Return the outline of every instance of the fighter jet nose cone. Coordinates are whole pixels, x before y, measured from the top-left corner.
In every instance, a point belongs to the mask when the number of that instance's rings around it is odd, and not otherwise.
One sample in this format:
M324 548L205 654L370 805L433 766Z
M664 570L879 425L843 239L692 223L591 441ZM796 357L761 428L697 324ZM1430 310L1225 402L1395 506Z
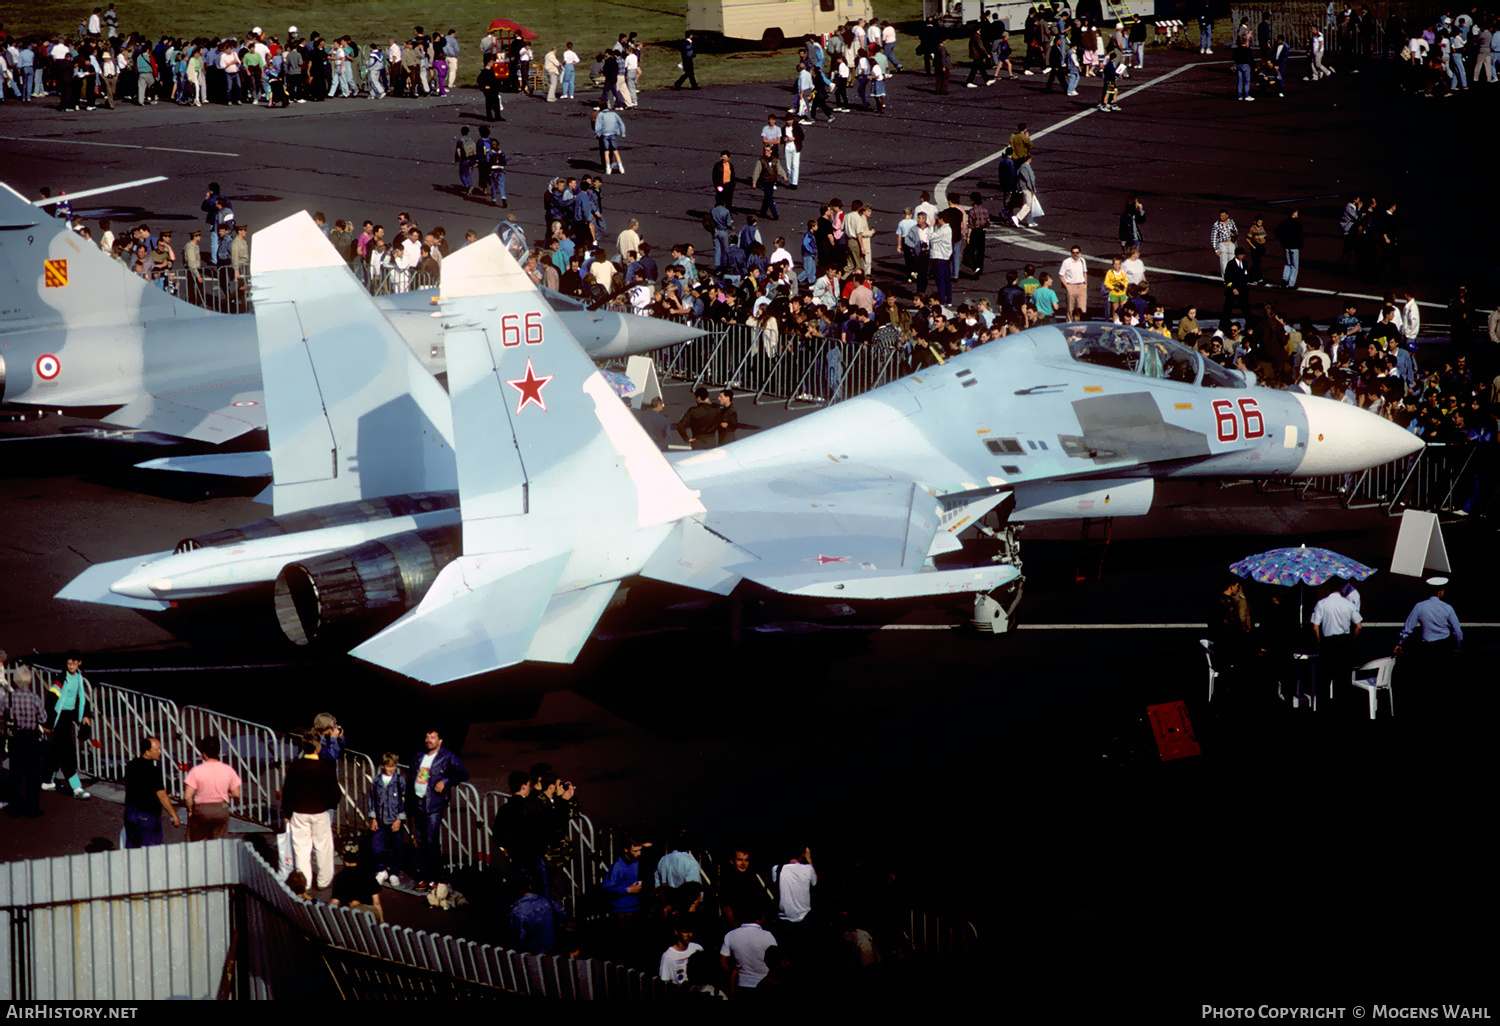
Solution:
M1419 450L1424 444L1419 438L1394 423L1353 405L1322 398L1298 395L1297 400L1304 408L1308 424L1306 454L1295 471L1297 476L1353 473L1399 459Z

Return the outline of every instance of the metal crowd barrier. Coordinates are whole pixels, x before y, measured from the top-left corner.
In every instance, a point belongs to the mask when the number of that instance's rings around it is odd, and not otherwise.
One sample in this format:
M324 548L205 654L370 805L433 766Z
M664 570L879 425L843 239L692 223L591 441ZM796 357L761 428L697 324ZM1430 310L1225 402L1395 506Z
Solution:
M1496 467L1500 449L1495 443L1429 443L1413 455L1355 474L1314 477L1298 485L1298 495L1305 498L1309 492L1337 495L1346 508L1382 506L1388 516L1407 508L1436 512L1462 511L1486 516L1495 499Z
M97 683L89 680L87 714L91 719L92 739L78 742L78 762L81 773L97 779L124 781L125 766L139 754L140 741L146 736L156 736L163 744L164 756L160 763L169 794L181 794L184 769L177 757L181 732L178 708L171 701L112 685ZM62 682L63 673L50 668L33 667L33 689L44 696L47 689Z
M242 782L241 797L230 806L234 816L274 830L283 823L280 807L280 792L288 763L301 755L296 745L282 739L270 727L202 707L188 706L181 710L180 721L189 752L194 753L198 739L213 735L219 738L221 749L220 759L236 771ZM196 753L192 754L188 766L197 761Z
M698 326L709 333L695 341L663 349L657 356L661 377L691 382L694 387L731 387L749 396L751 402L782 401L788 410L804 403L833 404L893 381L911 371L910 359L902 349L868 345L851 347L826 339L781 333L773 352L766 353L761 329L749 325L700 321Z

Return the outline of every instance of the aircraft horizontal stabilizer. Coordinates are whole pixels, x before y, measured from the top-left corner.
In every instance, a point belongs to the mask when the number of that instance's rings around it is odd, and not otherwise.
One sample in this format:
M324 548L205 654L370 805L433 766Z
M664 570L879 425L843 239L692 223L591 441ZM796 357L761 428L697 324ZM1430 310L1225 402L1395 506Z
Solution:
M431 685L442 684L510 666L525 660L554 598L554 590L570 556L564 552L530 563L525 552L480 556L462 556L444 568L421 603L396 622L352 650L353 656Z
M212 475L239 478L269 477L273 474L269 453L262 450L255 451L214 453L158 458L135 464L140 469Z
M643 577L721 595L729 595L742 578L739 574L724 568L754 560L753 554L735 545L704 526L699 516L681 520L674 527L673 533L662 543L640 572Z
M131 598L110 591L110 585L127 576L141 566L172 554L167 551L95 564L76 577L57 593L55 597L67 600L93 603L147 611L162 611L171 607L169 602L157 600Z
M103 418L104 423L209 443L224 443L261 426L253 417L248 419L240 415L241 409L252 409L259 405L259 391L254 392L258 399L246 400L238 386L225 386L194 393L192 403L185 403L158 396L143 396ZM222 405L215 409L216 395L222 399ZM236 407L234 403L247 403L247 407Z

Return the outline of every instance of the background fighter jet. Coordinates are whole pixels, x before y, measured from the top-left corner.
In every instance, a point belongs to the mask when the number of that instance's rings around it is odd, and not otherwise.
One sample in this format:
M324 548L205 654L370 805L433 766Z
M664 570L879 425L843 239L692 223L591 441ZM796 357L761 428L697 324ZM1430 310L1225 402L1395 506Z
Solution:
M110 425L219 444L266 425L254 314L216 314L180 300L133 273L0 182L0 401L49 408L118 407L103 418ZM589 310L569 297L548 293L567 327L596 359L644 352L695 338L703 333L665 320ZM430 372L441 373L441 333L430 292L413 292L379 298L375 303Z
M452 394L438 390L305 214L260 232L253 264L272 447L276 518L180 544L175 552L94 567L58 594L65 598L159 604L276 580L276 610L288 638L301 643L320 636L358 642L352 654L419 680L440 684L529 660L572 661L621 581L636 575L724 595L746 582L774 592L855 601L1006 592L1013 609L1022 579L1015 531L1029 520L1146 513L1157 477L1241 479L1353 472L1407 455L1422 444L1409 433L1356 407L1252 386L1167 339L1114 325L1082 323L1032 329L732 445L670 461L656 449L497 238L486 239L447 258L442 312ZM972 555L959 536L991 517L1000 555Z

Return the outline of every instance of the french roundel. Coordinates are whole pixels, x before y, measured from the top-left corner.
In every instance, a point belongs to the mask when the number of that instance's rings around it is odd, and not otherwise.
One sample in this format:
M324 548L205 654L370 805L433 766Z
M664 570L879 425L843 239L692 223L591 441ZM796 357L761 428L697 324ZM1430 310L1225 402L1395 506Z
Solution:
M41 354L35 362L35 372L37 377L46 381L55 380L60 373L61 366L58 357L52 354Z

